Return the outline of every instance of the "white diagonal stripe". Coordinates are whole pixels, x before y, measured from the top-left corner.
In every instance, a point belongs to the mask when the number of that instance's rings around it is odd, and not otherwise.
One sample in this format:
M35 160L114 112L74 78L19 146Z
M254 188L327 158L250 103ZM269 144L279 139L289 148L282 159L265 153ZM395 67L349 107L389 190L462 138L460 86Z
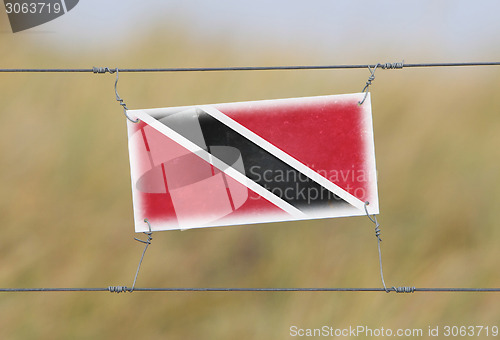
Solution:
M64 13L67 13L67 8L66 7L65 0L62 0L61 2L63 9Z
M134 116L138 118L161 133L170 138L182 146L195 154L207 162L211 164L237 181L241 184L247 187L291 215L297 218L303 218L307 216L304 213L261 186L244 175L237 170L215 157L186 138L168 127L149 115L144 110L134 110Z
M353 195L341 188L291 156L269 142L248 129L215 108L211 106L204 105L199 107L201 109L211 116L262 148L314 181L330 191L352 205L361 210L364 210L364 203Z

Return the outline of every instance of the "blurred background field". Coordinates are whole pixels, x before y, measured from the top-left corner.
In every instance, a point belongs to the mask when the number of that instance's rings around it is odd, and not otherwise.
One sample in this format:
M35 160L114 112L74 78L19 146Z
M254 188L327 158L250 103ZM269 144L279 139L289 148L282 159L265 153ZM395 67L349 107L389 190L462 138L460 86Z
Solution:
M0 287L105 287L109 285L131 285L143 245L134 241L125 116L114 99L114 75L74 74L1 74L0 79L0 228ZM470 68L378 70L371 90L380 199L385 279L389 286L444 287L500 287L498 212L500 203L499 160L500 132L499 67ZM136 293L131 294L89 293L0 293L0 339L287 339L290 326L313 328L328 325L341 328L360 325L376 328L423 328L440 325L500 325L499 294L452 293L417 293L404 295L373 293ZM381 287L373 224L365 217L324 220L155 233L141 269L137 285L143 287ZM258 52L235 47L225 34L203 42L181 22L148 22L148 27L128 42L93 49L91 40L68 42L66 53L47 43L56 33L11 35L5 15L0 15L0 67L160 67L361 63L405 61L468 61L455 54L454 60L432 60L432 52L423 49L407 57L383 48L357 53L332 54L321 47L303 49L300 45L261 45ZM131 109L360 92L369 74L368 70L293 71L144 74L120 74L119 93ZM499 61L498 40L477 60Z

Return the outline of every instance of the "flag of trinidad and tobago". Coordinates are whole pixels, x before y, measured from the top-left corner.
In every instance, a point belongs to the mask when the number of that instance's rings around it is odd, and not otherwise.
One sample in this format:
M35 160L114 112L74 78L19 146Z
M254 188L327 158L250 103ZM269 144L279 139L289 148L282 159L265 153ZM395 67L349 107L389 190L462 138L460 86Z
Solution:
M313 97L126 111L129 116L139 119L138 123L128 122L129 144L135 227L137 232L147 231L148 227L143 220L147 218L154 230L166 230L322 218L364 215L364 202L370 201L370 213L378 214L378 200L370 96L360 105L364 93Z

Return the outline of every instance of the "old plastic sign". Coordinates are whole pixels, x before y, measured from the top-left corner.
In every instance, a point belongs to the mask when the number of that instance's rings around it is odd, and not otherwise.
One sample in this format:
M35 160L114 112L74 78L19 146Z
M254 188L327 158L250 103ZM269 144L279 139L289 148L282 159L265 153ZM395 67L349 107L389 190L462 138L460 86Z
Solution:
M127 110L128 115L139 119L138 123L128 122L130 159L135 227L136 232L148 231L148 226L143 221L147 218L154 230L182 229L364 215L364 201L370 201L370 213L378 214L378 200L370 96L359 106L364 94L325 96L138 110Z

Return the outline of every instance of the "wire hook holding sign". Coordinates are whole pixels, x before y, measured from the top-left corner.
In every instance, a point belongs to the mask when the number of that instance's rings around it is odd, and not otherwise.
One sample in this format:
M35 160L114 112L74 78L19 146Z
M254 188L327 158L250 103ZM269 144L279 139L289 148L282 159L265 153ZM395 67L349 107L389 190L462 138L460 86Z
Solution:
M357 104L361 105L363 104L367 97L369 87L372 83L372 82L375 78L375 72L378 67L379 67L385 70L386 69L402 69L404 66L404 59L402 62L388 63L377 63L372 69L370 65L368 65L368 68L371 74L370 75L361 93L365 93L363 99Z
M376 64L373 69L368 64L368 68L371 74L366 82L366 83L362 91L363 94L364 92L364 96L363 99L357 104L361 105L363 104L367 97L369 87L372 83L372 82L375 78L375 72L377 68L380 64ZM366 206L365 204L365 208L366 210Z
M136 238L134 238L135 240L145 244L145 247L142 254L139 264L137 268L132 287L130 288L129 292L133 292L134 290L137 279L141 265L148 247L151 243L152 239L152 234L151 225L148 219L144 219L144 222L147 223L149 231L143 233L148 237L146 241Z
M116 102L117 100L122 107L123 107L124 113L124 114L128 120L134 123L138 123L139 119L134 120L129 117L127 113L128 108L127 107L125 102L124 104L124 101L119 95L117 91L117 86L119 78L119 68L111 69L107 67L93 67L93 70L92 68L93 73L98 73L100 74L109 73L111 74L116 73L116 78L114 86Z
M364 205L365 212L368 217L375 225L375 236L377 237L378 249L379 259L380 275L384 290L388 293L392 291L399 293L412 293L415 291L415 287L396 287L392 286L391 288L387 288L385 282L383 272L382 261L381 248L380 244L382 240L380 236L381 233L380 226L374 213L371 217L368 211L367 206L370 204L367 200Z
M377 220L376 215L370 216L367 207L370 204L367 200L364 204L364 206L365 212L368 217L375 225L375 236L377 237L378 249L379 258L380 274L384 290L387 292L391 291L387 289L384 278L382 264L381 248L380 244L382 241L380 234L381 234L380 225Z
M116 78L114 87L115 91L116 99L123 108L124 112L124 114L128 120L134 123L138 123L139 121L139 119L134 120L130 118L127 114L127 111L128 109L122 98L119 95L117 91L117 85L119 78L119 72L117 67L115 70L116 74Z
M152 240L152 231L151 226L148 220L149 219L144 219L144 222L147 223L149 231L147 232L142 232L148 237L147 240L143 240L136 238L134 238L135 240L145 244L145 248L144 249L137 268L133 283L131 289L126 286L109 286L107 290L110 292L115 293L129 292L131 293L134 291L139 272L146 252Z

